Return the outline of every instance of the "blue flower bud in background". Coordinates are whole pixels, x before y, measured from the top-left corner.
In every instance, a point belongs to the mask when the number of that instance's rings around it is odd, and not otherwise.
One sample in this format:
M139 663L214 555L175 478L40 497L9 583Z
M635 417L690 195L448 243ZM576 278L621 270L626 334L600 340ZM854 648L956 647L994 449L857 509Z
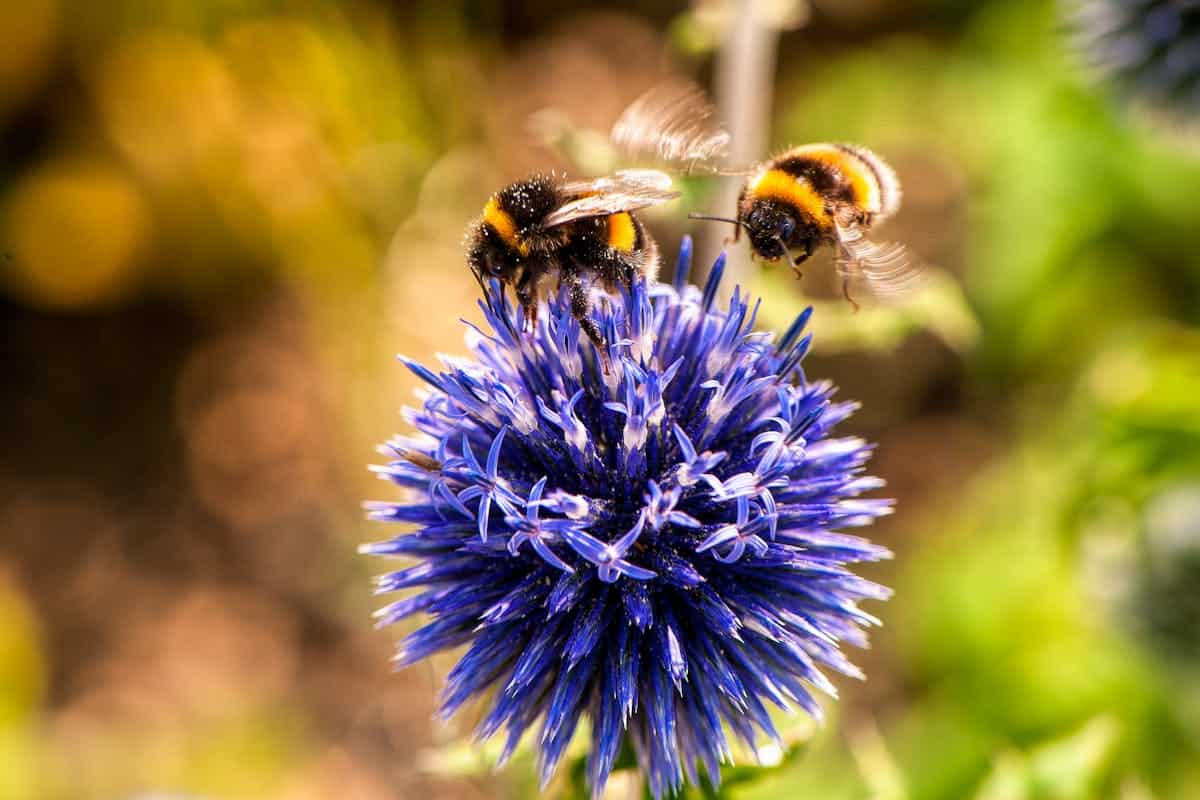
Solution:
M1200 665L1200 485L1189 483L1170 487L1152 497L1143 513L1144 534L1140 542L1140 552L1129 570L1131 577L1127 591L1126 607L1135 632L1158 654L1177 663Z
M890 557L888 551L840 529L860 527L891 511L890 501L859 497L883 483L863 473L872 448L859 438L836 436L833 429L854 411L854 403L833 401L833 385L806 379L800 363L809 345L806 310L781 337L753 331L757 307L736 289L726 311L716 307L724 259L715 263L704 291L684 285L692 246L683 240L675 286L635 284L631 290L596 302L593 313L606 335L612 367L607 373L562 299L552 299L532 325L494 284L481 304L489 329L469 328L470 359L443 357L440 370L404 361L429 387L421 408L404 412L416 432L385 445L392 462L377 469L381 477L409 491L406 501L369 503L370 517L409 531L362 548L369 555L404 558L406 566L379 578L378 592L404 595L377 613L382 626L422 613L426 623L401 641L396 663L406 666L446 649L466 647L444 686L440 712L448 716L474 697L487 698L478 736L505 735L505 759L526 732L535 737L543 783L551 778L581 720L590 721L589 782L600 793L623 746L630 745L655 797L677 791L702 769L715 785L731 752L730 734L753 748L757 736L780 740L767 709L772 706L822 714L812 690L835 694L825 670L861 678L840 645L866 646L865 628L878 622L856 605L862 599L885 599L890 591L851 572L847 565Z
M1200 0L1070 0L1070 23L1076 47L1087 62L1114 83L1123 94L1177 115L1195 117L1200 109Z

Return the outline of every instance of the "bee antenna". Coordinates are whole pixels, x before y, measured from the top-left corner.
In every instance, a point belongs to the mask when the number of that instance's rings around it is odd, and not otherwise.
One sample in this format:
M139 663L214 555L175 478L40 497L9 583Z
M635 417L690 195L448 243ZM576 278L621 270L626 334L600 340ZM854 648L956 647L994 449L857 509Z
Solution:
M484 298L487 300L490 295L489 289L484 279L480 269L472 265L470 270L480 288Z
M732 218L717 216L692 213L688 215L689 219L724 222L732 224L736 226L744 227L744 224L740 220Z
M775 234L774 239L780 246L783 252L784 257L786 257L788 253L789 248L786 242L781 235Z

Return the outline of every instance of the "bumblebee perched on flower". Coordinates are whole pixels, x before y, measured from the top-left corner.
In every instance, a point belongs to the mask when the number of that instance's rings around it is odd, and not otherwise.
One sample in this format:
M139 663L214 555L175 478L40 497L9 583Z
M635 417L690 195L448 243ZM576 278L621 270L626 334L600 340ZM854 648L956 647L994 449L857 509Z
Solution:
M736 226L735 242L744 229L755 257L774 262L798 251L792 262L795 269L824 244L833 247L845 298L857 307L850 295L850 280L861 277L875 294L901 291L915 274L902 244L877 243L866 237L872 226L897 212L902 197L896 173L876 154L862 146L823 143L798 146L749 169L730 172L713 169L718 174L748 176L738 199L735 218L692 214L693 218L730 222ZM710 162L728 140L728 134L713 122L716 113L700 89L689 85L670 85L653 88L627 108L612 130L612 140L632 154L647 153L664 160L696 165Z
M536 320L537 304L554 279L569 290L571 313L598 350L607 370L608 357L603 334L587 313L590 309L589 288L595 284L612 293L621 285L629 287L637 275L652 281L657 273L659 258L657 246L641 223L631 212L676 198L670 176L655 170L624 170L610 176L579 182L565 182L553 176L537 175L505 187L488 199L481 218L468 230L468 262L480 283L491 277L513 287L530 325Z

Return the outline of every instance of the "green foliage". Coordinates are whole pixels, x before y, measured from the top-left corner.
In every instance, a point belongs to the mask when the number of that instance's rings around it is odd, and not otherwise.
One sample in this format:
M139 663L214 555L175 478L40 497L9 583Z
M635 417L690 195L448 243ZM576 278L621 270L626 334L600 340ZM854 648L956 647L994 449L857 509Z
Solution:
M969 306L957 281L943 270L932 268L924 271L919 285L899 303L889 304L863 298L868 309L857 312L840 297L832 300L808 300L822 325L820 339L815 344L819 352L827 353L853 351L892 351L910 336L924 332L934 336L952 350L961 353L971 350L978 342L980 334L979 322ZM761 317L767 328L781 330L795 316L796 300L792 272L784 265L756 273L750 291L763 298Z

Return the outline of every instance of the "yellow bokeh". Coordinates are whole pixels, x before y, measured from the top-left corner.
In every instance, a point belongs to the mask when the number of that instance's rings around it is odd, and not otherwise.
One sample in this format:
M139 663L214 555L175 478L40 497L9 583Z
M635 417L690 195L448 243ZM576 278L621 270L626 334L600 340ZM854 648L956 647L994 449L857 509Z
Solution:
M150 230L149 211L136 185L120 170L100 162L68 161L42 166L16 183L3 217L4 237L8 247L3 267L6 285L33 305L52 308L77 308L118 301L135 284L142 257L147 248Z
M0 110L19 102L34 89L45 76L58 35L59 9L56 0L25 0L19 3L0 3Z
M95 81L98 106L112 140L137 167L156 179L182 179L216 159L230 159L240 122L234 83L221 58L201 41L183 33L154 31L132 36L115 48L104 60Z

